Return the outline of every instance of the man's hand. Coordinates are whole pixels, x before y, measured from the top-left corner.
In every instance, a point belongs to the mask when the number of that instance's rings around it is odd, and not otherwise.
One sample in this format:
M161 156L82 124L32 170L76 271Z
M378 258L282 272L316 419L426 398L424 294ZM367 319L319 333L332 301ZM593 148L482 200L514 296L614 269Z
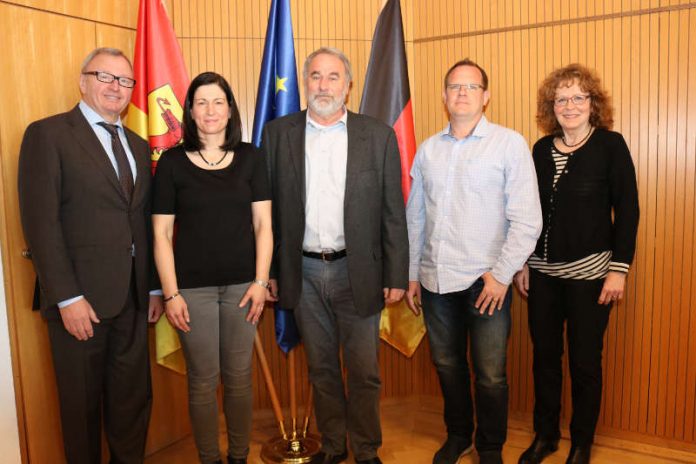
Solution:
M409 281L408 288L406 295L406 302L410 310L417 316L419 315L422 309L421 298L421 284L417 281Z
M160 318L164 310L163 301L163 297L160 295L154 295L149 295L148 316L148 323L156 323Z
M383 288L385 306L391 304L398 302L403 298L404 294L404 289L390 288Z
M81 341L87 340L93 336L93 330L92 323L100 323L95 312L89 303L86 298L82 298L59 310L62 320L67 331L76 338Z
M481 275L484 282L484 286L478 298L475 303L475 306L483 315L487 309L489 317L493 315L495 309L501 310L505 297L508 286L497 281L489 271Z
M514 275L513 281L518 290L524 297L528 297L529 283L529 268L527 264L524 264L523 268Z
M617 302L623 298L623 295L625 286L626 274L610 270L604 280L604 284L598 300L599 304L607 305L612 303Z
M191 331L189 324L190 320L186 302L181 294L165 303L165 314L171 325L180 330L187 333Z

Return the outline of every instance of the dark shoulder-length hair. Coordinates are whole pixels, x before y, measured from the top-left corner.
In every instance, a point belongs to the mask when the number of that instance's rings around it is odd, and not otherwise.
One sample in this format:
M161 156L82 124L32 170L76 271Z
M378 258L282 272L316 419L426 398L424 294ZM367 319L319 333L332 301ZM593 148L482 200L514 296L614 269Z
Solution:
M562 131L554 112L554 104L556 89L563 86L569 87L577 83L581 90L590 95L591 110L589 120L591 125L598 128L611 129L613 125L613 109L608 93L602 86L601 81L596 72L580 64L574 63L551 72L541 84L538 91L536 120L539 127L545 134L556 134Z
M226 127L224 144L219 147L223 150L234 150L241 141L241 119L238 107L230 86L224 77L214 72L204 72L195 77L192 81L187 91L184 108L183 127L183 145L185 150L190 151L196 151L201 149L202 145L198 132L196 124L192 117L192 111L194 95L197 89L202 86L212 84L216 84L222 89L226 96L230 109L230 117Z

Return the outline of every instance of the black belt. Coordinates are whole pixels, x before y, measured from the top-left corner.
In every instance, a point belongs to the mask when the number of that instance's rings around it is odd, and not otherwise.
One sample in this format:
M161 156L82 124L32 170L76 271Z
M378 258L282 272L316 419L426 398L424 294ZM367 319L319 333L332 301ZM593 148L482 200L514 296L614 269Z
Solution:
M337 260L346 257L347 253L345 249L344 250L333 252L316 252L304 251L302 252L303 256L310 258L317 259L328 262Z

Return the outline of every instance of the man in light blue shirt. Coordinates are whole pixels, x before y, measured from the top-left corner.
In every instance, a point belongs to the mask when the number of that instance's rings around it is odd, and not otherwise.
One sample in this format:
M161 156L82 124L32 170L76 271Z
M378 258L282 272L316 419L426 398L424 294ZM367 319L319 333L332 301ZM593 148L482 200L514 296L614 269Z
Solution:
M520 269L533 250L541 230L542 218L533 163L526 141L516 132L489 122L482 113L490 98L487 75L483 69L467 58L453 65L446 74L443 99L451 118L448 127L426 140L418 149L411 173L413 180L407 208L410 255L408 306L417 314L423 310L433 358L438 374L444 398L444 416L448 434L447 440L434 457L433 464L455 464L460 456L471 451L474 424L467 351L470 340L475 378L475 394L477 422L475 444L482 464L502 463L501 450L506 438L508 390L506 375L506 351L510 325L511 283L514 273Z

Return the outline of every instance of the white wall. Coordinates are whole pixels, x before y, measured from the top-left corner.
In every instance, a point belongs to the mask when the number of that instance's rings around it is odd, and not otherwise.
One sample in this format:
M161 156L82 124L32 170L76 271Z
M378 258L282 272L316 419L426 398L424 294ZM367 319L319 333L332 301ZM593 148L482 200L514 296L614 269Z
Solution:
M10 464L21 463L18 428L10 350L10 346L7 314L2 263L0 258L0 281L3 285L0 285L0 459L3 463Z

